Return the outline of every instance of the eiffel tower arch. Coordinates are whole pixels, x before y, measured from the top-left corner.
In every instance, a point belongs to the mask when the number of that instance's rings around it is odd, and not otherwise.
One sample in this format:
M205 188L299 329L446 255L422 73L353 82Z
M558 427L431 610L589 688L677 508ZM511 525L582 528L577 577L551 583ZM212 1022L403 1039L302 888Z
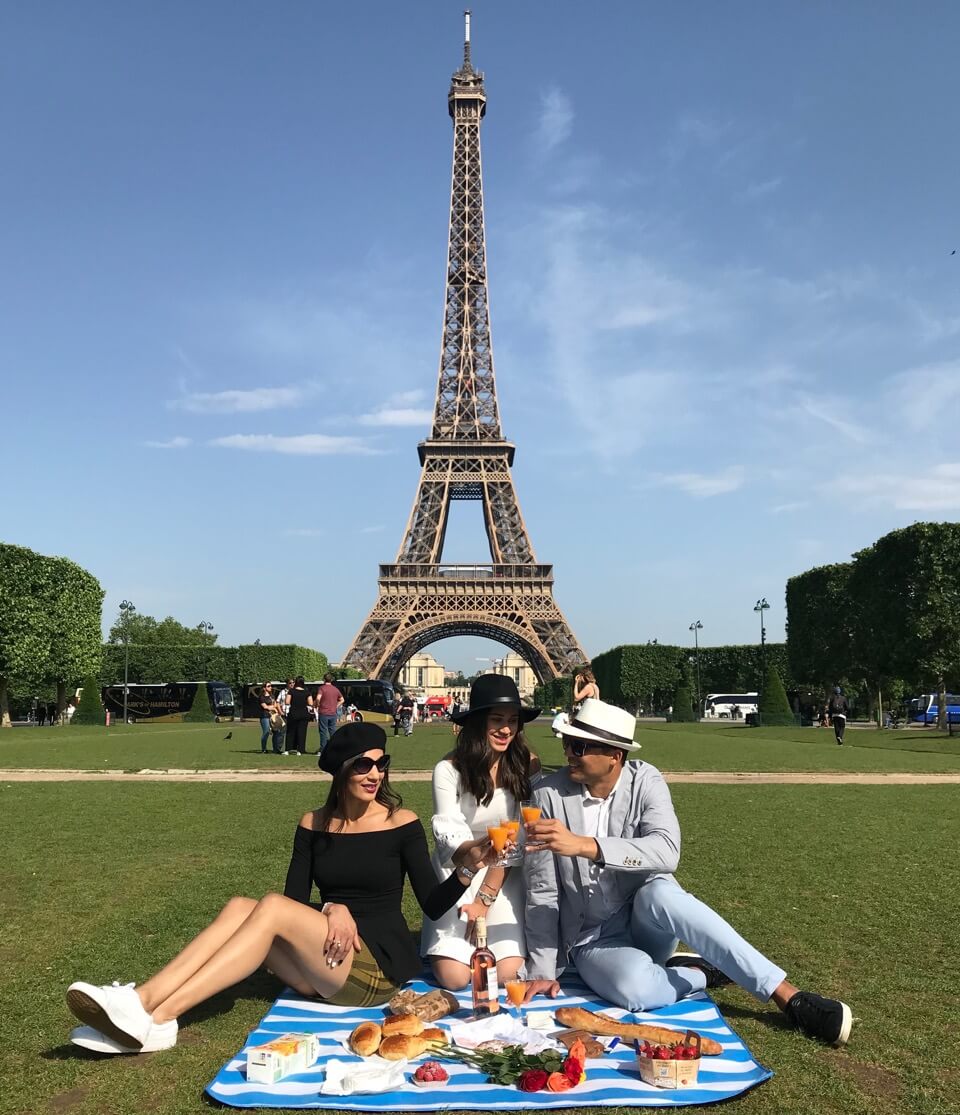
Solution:
M587 659L554 599L552 566L537 562L510 475L516 447L502 436L495 384L488 301L480 139L480 123L487 107L482 75L471 64L470 17L467 12L463 63L453 75L447 103L454 128L453 160L445 308L437 391L431 435L418 446L422 474L404 536L394 564L380 566L377 600L343 660L371 676L394 680L409 657L432 642L451 636L478 635L499 641L523 656L541 682L569 672ZM442 552L452 500L480 502L490 551L488 564L443 565Z

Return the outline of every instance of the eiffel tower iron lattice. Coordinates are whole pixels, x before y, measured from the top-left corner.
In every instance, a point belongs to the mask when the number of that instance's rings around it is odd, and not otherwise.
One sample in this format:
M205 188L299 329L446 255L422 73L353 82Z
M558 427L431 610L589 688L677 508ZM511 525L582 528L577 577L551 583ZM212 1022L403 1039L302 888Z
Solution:
M477 635L497 640L523 656L541 682L569 672L587 659L553 597L553 566L537 563L510 476L516 447L503 438L496 394L488 302L479 125L487 107L482 74L472 68L469 17L467 12L463 65L454 74L447 101L454 128L453 161L445 309L436 403L430 437L417 446L422 470L408 525L394 565L380 565L378 599L343 660L370 676L395 679L404 663L418 651L436 640L456 635ZM441 561L451 499L481 501L492 563L473 565L443 565Z

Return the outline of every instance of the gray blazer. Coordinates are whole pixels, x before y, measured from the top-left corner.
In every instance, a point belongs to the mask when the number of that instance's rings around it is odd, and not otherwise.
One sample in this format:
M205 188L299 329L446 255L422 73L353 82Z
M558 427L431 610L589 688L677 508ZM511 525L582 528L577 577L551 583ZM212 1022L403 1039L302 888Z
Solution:
M631 901L638 888L653 878L670 876L678 866L681 840L679 824L665 780L657 769L643 762L626 761L609 813L609 831L615 835L598 838L604 871L616 872L617 890L624 904ZM524 856L526 891L525 926L528 957L525 972L528 979L555 979L569 962L569 951L579 939L586 909L584 890L590 883L587 859L536 852ZM534 790L534 800L541 808L543 817L559 819L572 833L584 833L583 787L570 779L566 768L543 779Z

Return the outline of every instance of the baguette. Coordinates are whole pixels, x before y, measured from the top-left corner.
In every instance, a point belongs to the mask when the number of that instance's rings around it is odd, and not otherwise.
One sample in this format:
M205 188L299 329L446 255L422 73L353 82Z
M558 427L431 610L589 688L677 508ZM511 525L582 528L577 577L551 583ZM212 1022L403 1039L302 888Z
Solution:
M561 1008L555 1010L555 1017L559 1023L570 1028L588 1031L591 1035L610 1036L632 1039L645 1039L654 1043L667 1044L683 1040L687 1031L681 1031L653 1025L623 1022L601 1013L588 1011L582 1008ZM717 1041L701 1036L701 1052L706 1055L715 1055L722 1053L722 1047Z

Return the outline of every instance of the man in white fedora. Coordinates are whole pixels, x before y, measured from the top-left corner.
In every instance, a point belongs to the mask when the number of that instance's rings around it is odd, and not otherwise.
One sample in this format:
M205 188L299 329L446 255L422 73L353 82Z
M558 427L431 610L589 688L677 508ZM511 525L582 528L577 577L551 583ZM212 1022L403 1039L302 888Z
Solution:
M609 1002L633 1011L654 1009L709 988L733 981L764 1002L772 1000L795 1026L809 1036L840 1046L847 1041L853 1020L848 1005L801 990L787 980L785 971L763 956L710 907L682 889L672 876L679 863L681 835L669 790L660 772L648 763L628 761L628 755L641 749L634 741L636 721L626 710L589 698L561 732L567 766L542 780L533 794L542 816L526 827L526 930L528 997L541 992L558 994L557 975L571 965L592 990ZM680 939L697 952L673 955Z

